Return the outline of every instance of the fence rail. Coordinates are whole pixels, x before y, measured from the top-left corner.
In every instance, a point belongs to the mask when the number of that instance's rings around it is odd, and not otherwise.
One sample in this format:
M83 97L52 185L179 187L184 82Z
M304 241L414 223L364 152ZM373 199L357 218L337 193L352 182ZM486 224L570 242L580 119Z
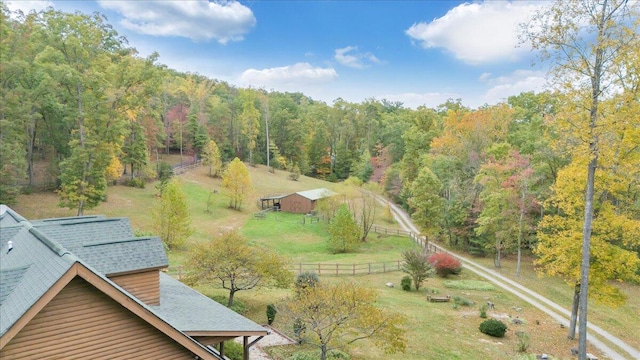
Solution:
M184 162L177 164L172 167L173 169L174 175L178 175L183 173L191 169L197 168L202 164L201 160L194 160L196 161Z
M390 272L401 271L405 260L395 260L384 262L355 263L347 264L325 263L297 263L287 269L295 273L301 273L307 271L315 272L319 275L330 275L334 276L349 275L359 275ZM425 236L418 235L412 232L398 229L390 229L375 225L370 230L379 234L406 236L411 238L427 252L433 253L446 251L430 243ZM166 272L179 280L181 280L185 273L183 265L173 267L169 267Z
M365 274L382 273L398 271L402 270L403 260L394 260L396 261L363 263L343 264L317 263L299 263L288 269L294 272L300 273L309 271L314 272L319 275L333 275L337 276L344 275L358 275Z

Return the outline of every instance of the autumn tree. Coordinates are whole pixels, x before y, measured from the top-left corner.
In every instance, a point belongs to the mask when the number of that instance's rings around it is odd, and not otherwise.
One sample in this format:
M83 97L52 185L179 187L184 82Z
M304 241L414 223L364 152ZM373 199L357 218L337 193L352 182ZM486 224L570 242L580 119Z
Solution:
M626 58L638 54L634 50L638 45L638 4L622 0L590 1L557 1L553 6L541 10L529 23L524 25L526 38L530 41L534 49L539 50L543 59L551 59L553 63L550 73L558 88L563 90L562 109L555 120L557 126L565 131L572 141L567 149L573 156L581 155L586 167L584 204L582 225L581 271L579 282L579 359L586 359L587 307L592 247L591 243L594 221L596 171L600 164L602 152L606 145L602 142L619 128L616 123L611 121L624 107L601 107L602 101L613 96L622 84L619 74L629 74Z
M330 251L333 253L344 253L352 251L356 249L360 243L360 228L348 208L346 204L342 204L333 218L328 230L329 234L328 246Z
M413 211L412 216L415 221L422 227L427 234L434 235L438 233L441 220L443 203L440 194L442 186L437 176L427 167L423 167L414 181L410 183L409 188L407 202Z
M488 149L489 157L487 162L482 165L475 181L483 187L479 196L482 209L476 221L478 225L475 230L477 234L487 240L486 246L494 256L494 266L501 268L501 256L504 250L510 250L515 244L517 253L516 276L519 276L522 244L525 240L525 234L531 233L532 213L537 203L531 191L534 181L534 172L527 157L522 156L507 143L496 143Z
M209 166L209 176L214 177L218 177L222 167L222 162L220 152L218 146L214 140L209 140L207 146L203 149L202 158L204 164Z
M236 157L227 167L222 176L222 187L226 196L229 198L229 207L236 210L240 209L243 201L251 192L253 190L249 173L245 165Z
M241 111L239 119L242 125L242 134L247 138L247 146L249 150L249 164L254 165L253 153L257 145L256 141L260 128L260 112L256 106L256 95L254 90L246 89L248 90L242 90L239 97L241 102Z
M223 288L229 291L228 306L232 306L236 292L271 286L282 288L290 286L293 280L293 274L286 268L287 261L275 253L269 250L250 243L247 238L236 231L230 231L211 241L198 243L189 251L187 266L188 270L187 281L192 284L198 283L203 284L216 283Z
M429 261L429 256L421 249L411 249L403 252L402 254L404 262L402 267L402 271L408 274L412 279L417 292L419 290L422 284L433 272L433 269Z
M391 354L404 351L406 347L405 331L403 327L405 320L403 316L394 312L386 311L376 306L377 296L374 290L362 287L354 283L329 284L317 283L316 285L299 289L299 295L289 299L285 309L291 317L300 323L305 330L302 335L306 343L318 347L320 351L320 359L325 360L329 351L333 349L345 350L347 346L359 340L370 339L387 353Z
M358 218L358 222L360 229L361 237L361 241L366 241L369 234L374 224L375 219L377 211L377 203L376 196L371 190L365 189L360 190L361 197L358 210L353 214Z
M187 239L193 232L186 196L181 188L181 184L175 179L171 179L166 184L162 190L159 204L152 209L151 214L154 226L154 232L160 236L168 250L173 250L182 247L185 243Z

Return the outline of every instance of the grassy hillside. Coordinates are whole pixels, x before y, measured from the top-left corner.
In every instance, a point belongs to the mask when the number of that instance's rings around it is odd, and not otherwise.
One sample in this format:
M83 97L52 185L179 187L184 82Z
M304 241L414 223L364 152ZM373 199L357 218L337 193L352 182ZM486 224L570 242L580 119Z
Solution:
M403 273L394 272L381 274L333 277L323 276L322 281L352 281L370 286L378 291L380 305L401 312L407 317L408 341L407 353L398 357L405 359L518 359L516 331L526 331L531 338L529 353L548 353L560 358L569 358L569 349L576 344L566 339L566 330L542 313L512 296L499 290L485 291L446 288L443 279L431 278L424 284L429 291L463 297L475 305L454 307L453 303L430 303L426 301L426 290L405 292L398 286ZM237 228L255 243L275 250L290 258L292 262L315 262L347 264L398 260L403 250L416 246L407 238L373 236L357 253L333 255L326 251L326 223L302 224L302 215L270 213L265 220L255 220L252 214L260 209L257 205L259 196L325 187L343 194L354 194L353 189L303 176L297 181L288 180L288 173L283 171L268 172L264 166L249 167L255 190L240 211L229 210L224 195L212 191L220 189L220 180L208 177L206 168L199 168L180 176L191 210L193 227L197 230L188 242L206 241L229 229ZM118 186L109 187L107 201L86 214L103 214L109 217L128 217L134 229L147 232L152 230L152 223L149 213L158 200L155 184L148 184L144 190ZM594 306L589 318L636 347L640 347L640 341L635 334L640 333L640 291L637 286L628 286L624 289L630 296L629 302L623 307L616 309ZM57 195L51 194L22 195L14 209L29 219L75 215L75 211L59 208ZM279 289L263 289L237 293L236 299L246 305L245 315L260 323L266 322L265 309L268 303L280 304L290 291ZM478 332L479 318L478 306L489 300L496 304L496 310L488 314L509 321L517 316L524 321L524 325L510 325L506 338L494 339ZM570 293L562 282L556 279L538 279L531 266L525 266L522 277L519 281L568 307L567 299ZM387 359L374 345L365 341L354 346L350 351L354 359ZM171 266L176 266L184 262L185 253L184 249L169 253ZM211 296L226 296L225 291L211 286L202 286L199 290ZM292 332L292 327L285 317L279 316L274 324L288 334ZM286 355L298 348L272 348L275 358L286 359ZM464 271L459 280L481 280ZM508 276L513 264L507 258L503 271ZM378 209L378 223L382 224L383 209ZM385 287L386 282L397 284L394 288Z

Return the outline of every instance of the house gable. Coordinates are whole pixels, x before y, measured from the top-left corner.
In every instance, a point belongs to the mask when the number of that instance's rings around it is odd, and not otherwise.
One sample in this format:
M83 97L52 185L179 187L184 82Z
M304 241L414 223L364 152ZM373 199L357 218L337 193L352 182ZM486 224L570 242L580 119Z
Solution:
M61 358L143 358L166 359L194 359L194 354L142 319L77 275L39 311L0 351L0 358L5 359Z
M136 298L129 295L112 282L94 272L81 263L77 261L32 307L0 337L0 358L5 359L33 358L33 356L21 357L27 347L26 343L35 348L41 348L44 341L49 342L48 338L57 339L63 344L70 344L66 337L75 334L86 337L85 341L91 345L94 335L102 345L108 329L99 326L114 326L127 336L135 337L140 324L134 326L122 321L122 314L127 319L145 324L147 334L152 328L155 335L142 339L150 343L161 342L171 343L158 348L179 348L189 356L171 357L167 358L193 358L194 354L203 359L216 359L214 355L192 339L159 317ZM141 358L147 358L150 351L155 351L155 347L150 349L132 340L125 340L121 336L115 337L114 343L126 348L117 351L133 351L139 347ZM68 353L72 350L63 346L63 356L42 356L42 348L36 357L41 358L69 358ZM105 353L98 358L130 358L129 355L118 356L116 351L113 356ZM35 321L36 326L35 335L40 331L46 331L40 336L35 336L30 329ZM72 326L76 322L81 331L75 333ZM86 347L79 339L78 347L84 352ZM85 329L81 326L98 326L98 328ZM31 343L30 338L38 339L38 343ZM52 352L57 350L52 339ZM22 340L14 340L25 335L29 335ZM58 333L65 334L62 338L58 338ZM128 331L129 325L133 331ZM168 352L174 354L174 349Z

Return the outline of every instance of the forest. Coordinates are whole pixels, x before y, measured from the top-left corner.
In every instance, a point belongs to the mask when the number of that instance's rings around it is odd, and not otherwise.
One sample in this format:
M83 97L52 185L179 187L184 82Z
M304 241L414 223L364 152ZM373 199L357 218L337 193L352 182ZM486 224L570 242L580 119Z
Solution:
M564 80L547 92L518 94L501 103L472 109L462 105L461 99L452 99L434 108L407 108L401 103L371 98L356 104L337 98L330 105L299 93L285 93L252 88L240 88L199 74L178 72L159 63L157 54L142 58L101 14L63 13L52 9L38 13L12 14L0 3L0 94L0 203L12 204L21 191L33 191L41 185L36 175L39 170L60 196L60 206L84 211L104 201L106 188L120 178L154 180L160 154L180 154L183 163L201 159L212 140L225 164L237 157L248 164L261 164L335 182L352 177L379 184L385 194L408 210L429 239L472 254L492 257L497 268L503 255L533 253L537 264L545 273L563 277L570 284L579 285L583 224L586 206L593 208L591 286L595 299L616 305L625 299L610 280L640 281L640 46L636 32L639 19L610 23L620 41L608 40L601 60L598 93L591 91L595 75L587 61L580 62L580 54L556 68L555 78ZM593 175L592 202L585 196L589 175ZM547 46L553 34L537 39L540 47Z

